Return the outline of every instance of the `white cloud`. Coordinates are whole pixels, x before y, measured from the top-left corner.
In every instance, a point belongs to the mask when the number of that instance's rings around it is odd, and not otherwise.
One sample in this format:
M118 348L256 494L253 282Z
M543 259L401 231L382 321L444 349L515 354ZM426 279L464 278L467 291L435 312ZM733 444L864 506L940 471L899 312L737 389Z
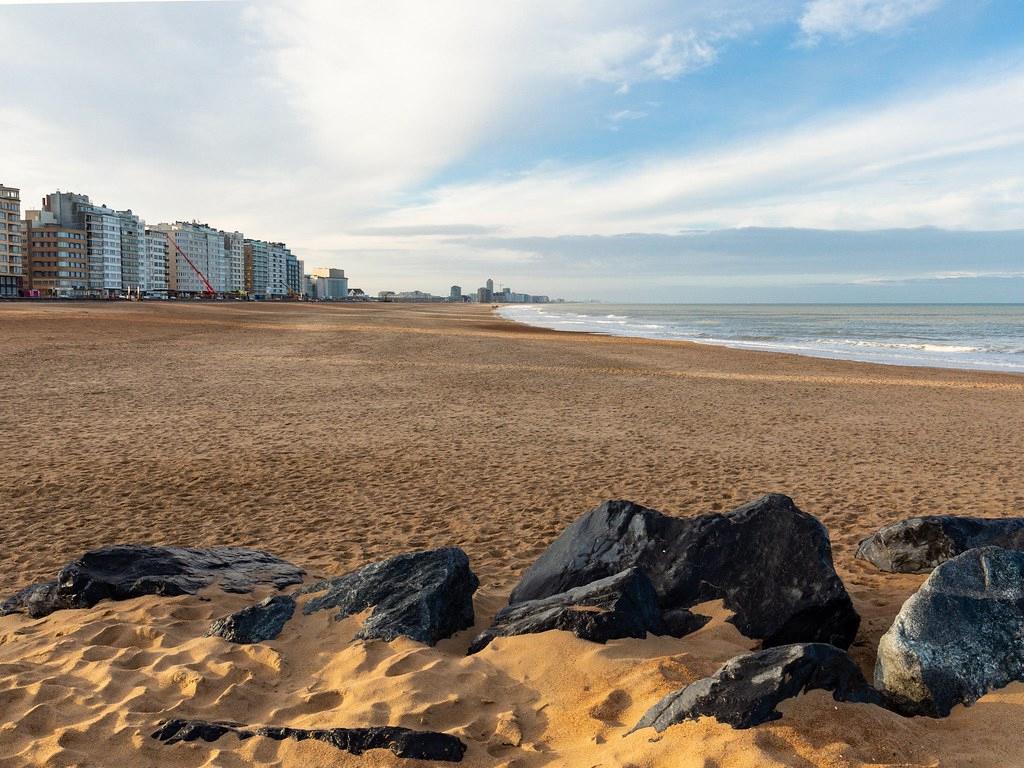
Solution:
M430 191L426 203L401 207L380 218L382 225L419 225L434 221L499 221L507 233L554 236L579 233L673 232L685 227L790 226L865 228L930 225L1003 228L1019 226L1024 217L1024 174L1017 169L1024 167L1024 68L995 72L930 95L818 121L784 133L749 139L711 151L659 154L624 162L541 168L510 178L447 185Z
M901 28L914 19L935 10L943 0L809 0L799 21L800 27L807 40L813 42L823 37L833 37L848 39L860 34L888 32Z

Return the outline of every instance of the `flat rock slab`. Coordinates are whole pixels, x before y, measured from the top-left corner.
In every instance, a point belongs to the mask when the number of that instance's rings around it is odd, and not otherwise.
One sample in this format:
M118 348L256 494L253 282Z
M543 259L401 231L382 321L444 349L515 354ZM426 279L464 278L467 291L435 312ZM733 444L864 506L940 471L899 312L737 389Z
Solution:
M443 548L424 552L404 554L366 566L339 577L322 581L304 588L297 593L317 595L304 604L303 613L309 614L322 610L337 610L336 619L341 619L374 608L355 637L389 641L402 636L430 645L474 624L473 595L480 583L471 570L467 555L459 548Z
M215 547L202 549L132 545L118 545L93 550L63 567L54 581L33 585L20 591L0 604L0 615L23 612L34 618L46 616L56 610L91 607L102 600L123 600L146 595L174 596L194 593L214 583L227 592L248 593L257 585L271 584L279 589L302 583L304 571L293 564L261 551L235 547Z
M607 501L569 526L527 571L509 599L510 606L548 597L609 577L635 565L651 580L665 616L708 600L720 599L735 614L730 620L745 636L762 640L764 647L800 642L826 642L846 649L854 638L860 622L846 589L834 569L827 530L817 519L799 510L788 496L773 493L726 514L715 513L691 518L671 517L627 501Z
M289 595L275 595L261 602L216 620L207 632L207 636L217 636L234 643L249 644L275 639L280 633L287 622L292 618L296 605L296 599Z
M1024 518L996 519L956 516L939 515L912 518L886 526L860 542L856 555L857 559L868 561L883 571L902 573L926 573L942 563L969 550L987 546L995 546L1005 549L1024 550Z
M579 638L601 643L618 638L645 638L648 632L658 635L668 634L668 630L662 618L657 595L648 578L637 568L631 568L616 575L555 595L509 606L498 612L491 627L479 635L470 646L468 653L475 653L487 646L496 637L529 634L555 630L571 631Z
M632 731L650 727L661 733L671 725L705 716L710 716L737 729L744 729L780 718L781 714L775 708L780 702L810 690L821 689L833 692L834 700L881 704L883 699L865 680L859 669L846 652L831 645L813 643L780 646L739 656L731 660L712 676L695 682L664 697L648 710Z
M445 762L461 762L467 747L457 738L445 733L419 731L389 726L361 728L304 729L283 727L247 727L237 723L174 719L162 724L151 736L166 744L201 740L213 743L229 732L244 740L256 736L270 738L278 741L289 738L299 741L311 739L323 742L351 754L359 755L368 750L389 748L397 757Z
M990 547L968 551L936 567L920 589L905 602L890 629L880 638L874 676L875 686L888 695L904 713L944 717L958 704L970 705L985 693L1024 678L1024 552Z

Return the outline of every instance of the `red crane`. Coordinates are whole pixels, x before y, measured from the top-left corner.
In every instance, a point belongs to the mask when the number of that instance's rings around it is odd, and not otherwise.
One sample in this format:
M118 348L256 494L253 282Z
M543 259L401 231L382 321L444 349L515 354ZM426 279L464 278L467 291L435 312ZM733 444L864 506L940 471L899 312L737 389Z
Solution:
M170 233L165 233L167 240L195 273L204 285L204 295L213 296L216 292L213 287L204 274L193 262L178 245Z

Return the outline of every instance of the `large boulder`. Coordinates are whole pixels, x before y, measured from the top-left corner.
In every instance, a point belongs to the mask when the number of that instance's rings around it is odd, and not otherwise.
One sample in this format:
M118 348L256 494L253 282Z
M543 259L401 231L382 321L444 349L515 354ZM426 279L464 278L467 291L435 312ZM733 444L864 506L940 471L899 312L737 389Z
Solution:
M163 722L151 737L167 744L200 740L213 743L227 733L234 733L241 741L257 736L280 741L289 738L299 741L313 739L356 755L372 749L388 749L401 758L447 762L461 762L467 746L456 737L448 734L388 726L356 728L307 729L284 727L248 727L232 722L212 722L196 720L174 719Z
M93 550L63 567L54 581L33 585L20 591L0 604L0 615L23 612L36 619L61 609L88 608L105 599L123 600L146 595L174 596L194 593L214 583L227 592L248 593L257 585L269 584L279 588L301 583L305 572L293 564L261 551L235 547L190 548L131 545L117 545Z
M571 631L580 638L601 643L618 638L644 638L648 632L661 636L669 631L663 620L656 593L648 578L636 567L556 595L509 606L498 612L491 627L478 635L467 652L471 654L483 649L496 637L537 633L553 630Z
M321 581L300 590L298 594L315 594L302 608L306 615L322 610L337 610L336 619L341 619L374 608L355 637L390 641L401 635L430 645L474 624L473 595L480 582L470 568L468 556L459 548L443 548L424 552L404 554L366 566L339 577Z
M652 727L659 732L685 720L695 720L703 716L710 716L737 729L743 729L780 718L781 714L775 708L780 702L811 690L820 689L831 691L835 700L868 703L881 703L881 697L865 680L859 669L846 652L828 644L813 643L780 646L739 656L729 661L712 676L695 682L664 697L648 710L632 731Z
M844 585L834 569L827 530L817 519L799 510L788 496L773 493L726 514L711 514L688 518L671 517L627 501L607 501L569 526L525 573L510 597L510 606L559 594L636 566L648 576L667 615L705 601L719 599L735 613L731 620L744 635L762 640L764 647L800 642L825 642L844 648L852 642L860 622Z
M990 547L968 551L938 566L916 593L905 602L891 627L880 639L874 676L876 686L896 702L898 708L907 713L943 717L958 703L969 705L990 690L1024 678L1024 552Z
M883 571L903 573L925 573L947 560L971 549L987 546L996 546L1006 549L1024 549L1024 518L992 519L943 515L909 518L887 526L859 542L856 558L870 562Z
M279 635L285 625L293 616L297 601L290 595L274 595L255 605L249 606L234 613L216 620L207 632L207 636L218 636L230 642L241 644L251 644L273 639Z

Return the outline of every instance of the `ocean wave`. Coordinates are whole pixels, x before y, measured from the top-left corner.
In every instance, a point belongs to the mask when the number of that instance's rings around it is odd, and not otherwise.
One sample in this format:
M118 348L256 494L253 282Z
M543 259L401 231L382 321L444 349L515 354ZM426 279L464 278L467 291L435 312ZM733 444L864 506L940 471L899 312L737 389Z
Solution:
M963 323L962 310L952 309L957 321L954 325L948 316L935 314L933 309L923 312L910 305L897 316L889 312L874 314L866 308L836 306L828 310L778 307L722 307L722 317L707 317L713 310L702 306L654 307L635 305L620 311L607 312L533 307L502 307L500 315L532 325L568 331L691 342L752 350L784 352L810 356L888 364L1024 372L1024 310L1012 310L1007 319L997 315L977 318L972 325ZM961 338L950 337L953 324Z

